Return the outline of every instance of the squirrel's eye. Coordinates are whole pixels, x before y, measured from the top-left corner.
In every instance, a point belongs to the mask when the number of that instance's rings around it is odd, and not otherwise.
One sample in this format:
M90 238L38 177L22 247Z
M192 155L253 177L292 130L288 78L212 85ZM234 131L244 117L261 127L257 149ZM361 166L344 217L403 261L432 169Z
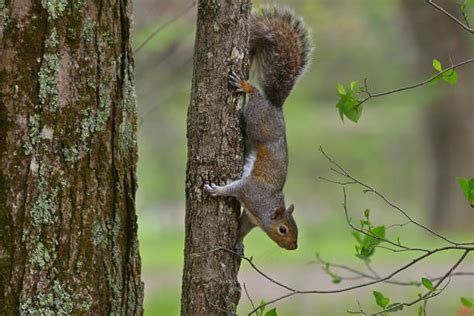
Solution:
M281 225L281 227L280 225L278 231L280 235L286 235L288 230L286 226L285 225Z

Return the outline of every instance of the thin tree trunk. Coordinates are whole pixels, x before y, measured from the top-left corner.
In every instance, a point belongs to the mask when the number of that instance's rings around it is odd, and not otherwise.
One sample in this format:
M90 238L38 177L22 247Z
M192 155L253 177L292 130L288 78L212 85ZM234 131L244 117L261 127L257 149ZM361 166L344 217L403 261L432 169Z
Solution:
M76 1L58 0L26 1L0 0L0 278L0 315L58 315L75 314L104 315L142 315L143 285L140 279L140 260L138 249L135 205L137 148L136 143L136 110L132 59L130 42L131 10L129 1Z
M474 173L474 116L473 112L474 98L474 79L472 66L468 65L463 69L459 69L459 81L457 85L451 86L443 82L437 83L434 93L438 93L431 103L425 114L425 131L428 142L430 170L433 178L433 186L429 188L429 217L432 226L436 228L471 229L474 218L474 213L465 199L456 181L456 177L471 177ZM439 59L445 68L451 65L450 57L456 63L472 57L469 39L471 35L443 14L422 0L403 0L404 13L410 26L410 33L414 38L413 42L417 51L417 71L427 77L434 72L431 64L432 59ZM436 2L455 15L458 15L459 8L455 1L446 0Z
M186 180L186 214L185 261L183 275L181 310L181 315L224 315L228 313L232 304L237 304L240 297L240 287L237 280L240 261L236 256L224 251L211 252L221 246L232 250L236 240L240 205L235 199L213 198L203 192L203 184L211 182L222 184L240 177L243 163L243 146L240 121L240 114L244 99L242 95L237 95L234 89L228 85L228 75L231 70L246 70L247 65L248 27L248 19L250 11L250 0L228 1L211 1L203 0L199 2L194 59L194 68L191 101L188 112L187 130L188 144L188 158Z

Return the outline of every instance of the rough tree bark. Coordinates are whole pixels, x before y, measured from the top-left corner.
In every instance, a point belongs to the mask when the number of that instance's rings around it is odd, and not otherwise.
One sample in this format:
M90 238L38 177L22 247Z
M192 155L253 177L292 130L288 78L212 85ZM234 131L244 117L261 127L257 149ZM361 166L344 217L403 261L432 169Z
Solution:
M181 310L181 315L226 315L232 303L237 304L240 297L240 287L237 280L240 261L236 256L223 251L208 252L218 247L232 249L236 240L240 205L235 199L212 198L203 192L203 184L211 182L223 184L240 176L243 163L243 145L241 131L240 114L244 99L242 95L237 95L234 89L227 84L230 69L238 70L247 68L248 20L251 7L250 0L228 1L215 1L201 0L198 7L197 30L194 57L194 66L191 101L188 112L187 125L188 149L188 158L186 180L186 214L185 261L183 275Z
M428 143L431 171L434 185L430 188L429 205L431 225L436 228L444 228L457 229L466 228L471 229L474 221L474 215L457 184L456 177L472 177L474 173L474 116L473 112L474 96L474 77L471 64L458 70L460 76L458 84L454 86L449 86L441 82L437 84L436 90L439 94L431 103L426 112L424 125ZM404 13L410 26L410 33L414 38L414 44L417 51L417 73L430 76L434 71L431 65L432 58L440 60L445 67L451 64L450 58L456 63L472 57L470 46L474 37L445 15L423 1L404 0L403 2ZM445 0L436 2L455 15L460 11L456 1Z
M61 0L24 1L0 0L0 283L0 315L63 315L70 314L109 315L142 315L143 285L140 279L140 260L138 249L135 205L137 151L136 146L136 110L132 59L130 42L131 6L128 0L75 1Z

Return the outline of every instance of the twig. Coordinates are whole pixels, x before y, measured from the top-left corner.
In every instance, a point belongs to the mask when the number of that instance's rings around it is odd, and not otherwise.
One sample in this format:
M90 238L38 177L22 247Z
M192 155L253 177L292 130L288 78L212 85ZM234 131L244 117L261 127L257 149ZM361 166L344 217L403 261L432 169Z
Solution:
M428 4L429 4L434 7L447 16L459 25L464 29L473 34L474 34L474 29L465 24L450 13L442 7L437 4L432 1L434 0L426 0Z
M346 221L351 228L353 230L363 234L370 237L387 243L394 246L402 249L406 251L418 251L426 253L430 251L428 249L412 247L408 247L394 242L385 238L378 236L377 235L365 230L358 228L353 225L349 216L349 214L347 206L347 195L345 187L344 186L342 187L343 193L343 206L345 214L346 220Z
M433 287L433 289L429 291L422 296L417 299L407 303L402 303L399 305L406 306L411 306L421 301L425 301L438 295L442 293L449 283L449 280L443 288L438 291L436 291L445 280L450 277L454 270L463 262L466 257L468 253L474 249L466 249L460 258L456 262L438 281ZM383 314L390 311L392 309L385 309L378 312L371 314L372 316L379 315Z
M377 276L370 275L364 272L353 268L349 266L327 261L322 259L317 253L317 261L313 261L308 263L314 263L328 265L329 267L333 267L338 269L347 271L356 275L358 277L351 277L339 276L343 280L354 280L364 278L378 280L381 278ZM406 281L388 280L383 283L405 286L420 286L422 282L414 281ZM474 276L474 272L457 272L451 274L450 277L457 276ZM439 277L430 278L431 281L435 281L439 280L444 276L437 276Z
M447 72L454 69L469 63L474 62L474 58L471 58L451 66L447 68L428 79L421 82L404 87L399 88L384 92L372 94L367 92L367 97L361 100L358 104L354 106L355 109L370 99L373 98L384 96L396 93L407 90L413 89L427 84L433 81ZM365 79L365 85L367 85L367 79Z
M243 285L245 293L251 304L253 309L255 309L255 307L254 303L247 290L245 282Z
M373 193L383 200L386 204L400 212L405 218L413 224L419 227L437 237L451 244L459 246L460 245L473 245L474 242L457 242L453 241L442 235L436 232L430 228L414 220L400 207L396 205L390 201L381 193L369 185L357 179L351 175L339 164L335 161L325 152L320 145L319 149L326 159L338 169L329 168L334 172L346 178L352 182L355 182L364 188L364 192L366 193L370 192ZM401 246L392 242L391 244L399 247ZM474 58L470 60L474 62Z
M197 1L192 1L189 5L174 17L168 21L161 25L146 38L134 51L134 54L136 54L151 40L159 33L165 28L169 25L183 16L195 6L196 2Z

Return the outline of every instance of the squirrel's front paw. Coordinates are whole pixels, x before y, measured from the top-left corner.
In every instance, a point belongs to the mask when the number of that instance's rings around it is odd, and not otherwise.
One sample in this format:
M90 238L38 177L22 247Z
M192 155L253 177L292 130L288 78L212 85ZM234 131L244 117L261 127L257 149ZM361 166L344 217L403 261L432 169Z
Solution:
M231 71L231 72L229 75L229 84L235 87L237 92L244 92L241 85L242 81L244 81L243 77L241 74L234 72L236 71Z
M209 185L210 184L206 184L204 185L204 189L209 195L214 196L218 196L218 186L212 183Z

